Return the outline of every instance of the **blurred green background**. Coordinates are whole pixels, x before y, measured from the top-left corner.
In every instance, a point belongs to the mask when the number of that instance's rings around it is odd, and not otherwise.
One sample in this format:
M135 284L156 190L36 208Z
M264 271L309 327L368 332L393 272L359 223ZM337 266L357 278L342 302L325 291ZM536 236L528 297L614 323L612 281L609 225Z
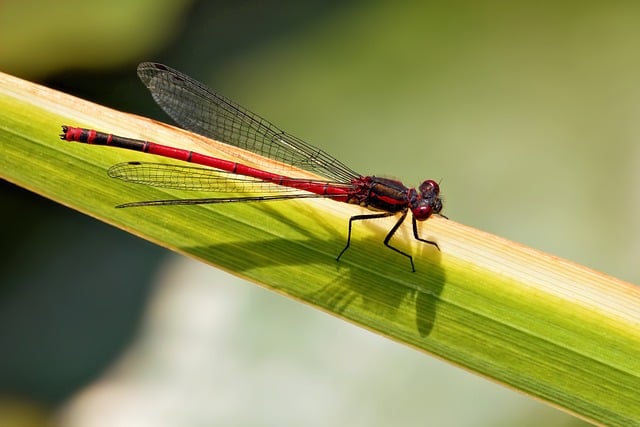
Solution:
M290 132L324 148L361 173L399 177L410 186L428 177L442 181L446 215L453 219L585 265L634 283L639 283L640 215L640 3L571 1L321 2L129 0L125 1L5 0L0 5L0 71L30 79L108 106L168 121L136 78L136 63L149 60L166 63L208 84ZM52 418L61 425L410 425L583 425L581 421L504 388L200 264L185 259L3 182L1 218L3 252L0 294L0 425L42 425Z

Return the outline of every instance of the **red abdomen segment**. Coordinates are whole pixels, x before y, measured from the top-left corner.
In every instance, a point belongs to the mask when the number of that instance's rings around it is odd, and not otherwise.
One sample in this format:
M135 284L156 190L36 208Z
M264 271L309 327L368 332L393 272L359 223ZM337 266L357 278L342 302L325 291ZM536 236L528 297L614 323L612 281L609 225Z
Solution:
M212 167L224 171L257 179L286 187L299 189L323 196L328 196L335 200L347 202L354 190L345 186L338 186L330 182L325 182L293 178L282 175L276 174L239 163L201 154L196 152L163 145L157 143L119 136L100 132L90 129L62 126L63 134L60 135L61 139L68 141L110 146L158 155L196 164Z

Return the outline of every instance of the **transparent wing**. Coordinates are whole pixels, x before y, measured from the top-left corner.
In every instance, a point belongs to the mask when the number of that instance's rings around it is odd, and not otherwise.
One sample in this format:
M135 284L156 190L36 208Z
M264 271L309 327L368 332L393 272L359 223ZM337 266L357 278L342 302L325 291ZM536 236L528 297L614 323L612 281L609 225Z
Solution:
M123 162L109 168L108 173L110 177L120 179L127 182L165 188L193 191L233 193L280 194L290 197L300 196L309 197L310 193L297 189L279 185L254 178L236 175L228 172L197 167L169 164L142 162ZM311 183L315 182L307 179L301 179L300 182Z
M138 75L150 91L156 103L180 125L186 129L227 144L235 146L283 163L318 174L332 181L347 182L361 176L325 152L292 135L287 134L266 120L203 85L199 82L179 72L161 64L146 62L138 65Z

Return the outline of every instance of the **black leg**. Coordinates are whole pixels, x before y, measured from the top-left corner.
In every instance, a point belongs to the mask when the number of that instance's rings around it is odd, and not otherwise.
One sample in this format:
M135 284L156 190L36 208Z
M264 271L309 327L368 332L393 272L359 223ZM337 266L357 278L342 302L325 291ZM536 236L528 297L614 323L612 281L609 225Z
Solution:
M415 239L432 245L436 247L439 251L440 249L436 242L425 239L419 237L417 227L417 222L415 218L415 217L412 218L413 232Z
M406 218L409 210L405 210L398 220L385 237L384 241L384 245L396 252L408 258L411 264L412 272L415 272L415 268L412 256L409 254L389 244L390 240L395 234ZM349 248L352 230L352 223L355 221L382 218L395 215L397 213L391 212L383 212L385 213L357 215L352 216L349 220L347 243L336 259L338 262L345 251ZM416 240L435 246L439 251L440 249L437 243L433 241L421 238L418 233L417 220L412 216L412 221L413 233Z
M357 215L350 217L349 221L347 242L345 246L338 256L337 256L336 260L339 261L341 257L346 251L350 245L350 241L352 230L352 223L355 221L371 219L382 218L395 215L395 213L389 212L382 213L376 214L371 214ZM397 225L395 228L397 229ZM406 211L405 214L406 217ZM386 246L386 240L385 243Z
M412 256L390 245L389 242L390 240L404 221L409 211L405 210L399 219L389 232L385 238L384 242L385 246L402 255L408 258L411 264L412 272L415 272L414 262ZM415 217L414 219L414 227L415 225Z
M349 221L348 236L346 245L335 260L339 261L341 257L346 251L349 248L352 229L352 223L355 221L382 218L395 215L397 213L391 212L383 212L385 213L360 215L352 216ZM408 258L411 264L412 272L415 272L414 262L412 256L389 244L390 240L404 221L407 215L408 211L404 211L401 216L386 236L384 240L384 245L396 252ZM425 242L434 244L433 242L427 241ZM425 241L425 240L418 238L418 240ZM414 229L414 234L417 233Z

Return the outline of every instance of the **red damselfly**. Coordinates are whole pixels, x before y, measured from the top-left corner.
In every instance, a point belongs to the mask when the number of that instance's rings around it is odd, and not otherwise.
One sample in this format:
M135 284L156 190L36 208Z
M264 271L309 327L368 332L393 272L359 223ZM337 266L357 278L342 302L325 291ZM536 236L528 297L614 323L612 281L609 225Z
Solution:
M353 222L357 221L401 215L384 239L384 245L409 259L412 271L415 271L413 256L389 244L391 239L411 211L414 238L439 249L437 243L419 236L417 223L441 212L442 206L439 184L433 180L424 180L417 189L404 186L400 181L358 174L330 155L294 136L284 132L266 120L213 91L197 81L162 64L145 62L139 65L138 74L158 105L181 126L206 137L240 148L276 161L282 165L280 172L297 168L322 176L323 180L297 178L194 152L143 140L133 139L82 128L62 126L61 140L111 146L148 153L214 168L210 169L188 166L142 162L117 163L108 170L109 176L130 182L165 188L204 191L251 192L264 194L259 196L141 201L123 204L117 208L148 206L207 204L216 203L282 200L300 198L326 198L362 206L378 212L349 217L347 243L335 259L339 260L350 246Z

